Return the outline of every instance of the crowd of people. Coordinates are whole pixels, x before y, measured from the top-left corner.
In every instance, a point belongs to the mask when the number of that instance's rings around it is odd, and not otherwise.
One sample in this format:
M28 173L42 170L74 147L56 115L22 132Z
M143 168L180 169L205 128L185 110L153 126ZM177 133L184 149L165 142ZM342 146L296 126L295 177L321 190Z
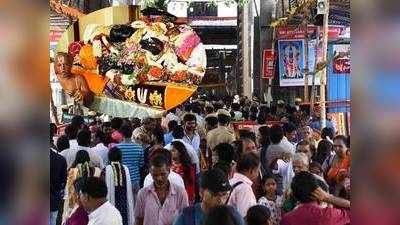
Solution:
M281 101L273 108L245 98L224 98L220 99L194 99L177 108L169 111L161 118L113 118L109 121L102 121L99 117L87 124L82 116L75 116L62 132L54 124L50 124L50 225L238 225L283 225L350 224L350 137L337 134L336 124L327 118L327 126L321 129L320 117L310 115L297 99L292 107ZM246 121L256 129L238 128L233 125L238 121Z

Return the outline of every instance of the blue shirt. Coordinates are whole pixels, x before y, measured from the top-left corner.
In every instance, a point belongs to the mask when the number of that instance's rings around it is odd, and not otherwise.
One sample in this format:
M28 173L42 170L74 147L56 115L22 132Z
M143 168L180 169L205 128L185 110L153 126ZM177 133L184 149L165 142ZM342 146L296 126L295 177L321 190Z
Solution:
M201 207L201 203L196 203L194 206L190 206L183 209L175 220L173 224L174 225L202 225L204 221L205 216L203 211Z
M144 154L142 146L138 144L134 143L121 143L116 145L120 150L122 154L122 164L126 166L127 166L128 169L130 174L131 182L139 184L140 180L140 171L142 167L143 169L144 163Z
M172 135L172 132L171 132L164 134L164 144L167 145L171 143L174 138Z

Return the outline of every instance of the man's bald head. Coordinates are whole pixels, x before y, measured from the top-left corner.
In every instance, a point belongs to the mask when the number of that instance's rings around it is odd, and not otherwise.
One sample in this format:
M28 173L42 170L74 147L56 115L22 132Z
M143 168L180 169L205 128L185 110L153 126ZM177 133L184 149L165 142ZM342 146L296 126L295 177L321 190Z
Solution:
M67 77L71 75L71 71L73 60L73 58L67 53L62 52L58 52L55 57L55 61L54 66L55 72L58 76Z
M67 59L65 60L69 60L67 61L71 63L73 62L73 58L70 54L63 52L58 52L55 57L55 60L57 63L57 59L61 57Z

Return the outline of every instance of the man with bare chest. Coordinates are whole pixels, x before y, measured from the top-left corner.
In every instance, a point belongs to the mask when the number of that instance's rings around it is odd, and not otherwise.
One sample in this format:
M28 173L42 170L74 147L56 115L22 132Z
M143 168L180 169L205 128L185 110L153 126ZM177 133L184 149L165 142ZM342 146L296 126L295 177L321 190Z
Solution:
M55 58L55 62L54 67L56 75L63 89L69 96L73 97L75 101L79 102L83 102L83 105L88 106L92 103L93 99L93 94L90 90L86 82L85 78L79 75L75 75L71 73L72 64L73 60L71 56L66 53L57 53Z

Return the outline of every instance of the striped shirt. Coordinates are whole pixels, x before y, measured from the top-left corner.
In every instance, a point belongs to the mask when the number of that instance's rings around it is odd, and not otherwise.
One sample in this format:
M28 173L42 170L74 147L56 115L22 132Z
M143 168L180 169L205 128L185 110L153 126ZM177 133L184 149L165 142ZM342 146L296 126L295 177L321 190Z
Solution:
M122 154L122 164L126 166L127 167L129 171L132 184L135 183L139 184L140 180L140 171L142 167L143 169L144 163L144 155L142 146L138 144L134 143L121 143L116 145L120 150Z

